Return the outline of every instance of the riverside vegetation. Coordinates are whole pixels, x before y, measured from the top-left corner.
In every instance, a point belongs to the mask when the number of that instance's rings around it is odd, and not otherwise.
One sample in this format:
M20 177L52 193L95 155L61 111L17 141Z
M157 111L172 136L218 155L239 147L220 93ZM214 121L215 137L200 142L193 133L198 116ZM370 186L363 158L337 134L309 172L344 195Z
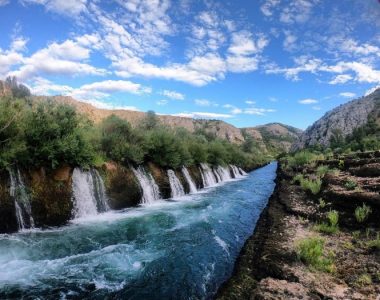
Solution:
M52 101L38 102L33 101L27 88L10 77L5 83L11 86L13 96L0 97L0 169L15 164L31 167L43 167L55 168L63 164L87 168L100 165L104 162L110 160L124 164L141 164L145 162L153 162L162 167L176 168L182 165L186 166L202 163L209 163L213 165L224 165L233 164L248 169L266 161L267 157L257 151L253 142L249 139L241 145L233 144L215 137L200 130L193 134L182 128L170 128L160 123L154 112L149 112L140 125L134 128L127 121L112 115L96 126L84 116L77 113L73 107Z

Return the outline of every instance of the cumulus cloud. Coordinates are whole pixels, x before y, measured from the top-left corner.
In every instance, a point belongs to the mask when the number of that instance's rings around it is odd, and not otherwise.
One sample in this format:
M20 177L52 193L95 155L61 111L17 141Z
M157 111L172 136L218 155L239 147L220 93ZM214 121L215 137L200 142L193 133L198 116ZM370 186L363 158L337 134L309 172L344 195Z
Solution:
M40 76L44 74L53 75L104 75L108 72L105 69L97 68L89 64L80 62L83 60L87 60L90 55L90 49L86 48L71 40L67 40L60 44L55 42L51 44L47 47L37 51L29 57L24 57L22 60L23 65L17 70L10 72L10 75L16 76L22 80L25 80Z
M328 83L333 85L337 84L342 84L347 82L352 79L354 78L351 75L347 74L340 74L342 75L338 75Z

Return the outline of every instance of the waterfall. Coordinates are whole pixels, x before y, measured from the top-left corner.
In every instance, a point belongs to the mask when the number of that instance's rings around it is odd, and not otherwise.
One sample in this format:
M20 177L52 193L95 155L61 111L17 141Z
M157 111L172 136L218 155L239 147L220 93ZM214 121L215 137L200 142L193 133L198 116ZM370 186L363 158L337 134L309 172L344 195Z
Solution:
M94 191L94 197L95 195L98 211L99 212L104 212L109 210L110 209L108 203L108 198L106 194L106 191L102 177L100 175L96 169L92 169L91 171L91 175L93 179Z
M238 169L241 175L245 176L248 175L243 169L239 168Z
M218 183L223 181L217 169L213 168L212 167L212 171L215 176Z
M220 166L218 166L216 170L219 175L221 179L221 181L227 181L231 179L231 175L229 171L225 168Z
M231 169L235 179L241 178L242 176L239 171L237 167L234 165L230 165L230 167Z
M86 216L95 215L99 212L103 212L109 209L108 200L106 196L104 184L102 179L99 174L94 168L89 171L84 171L76 167L73 172L72 182L72 186L74 199L74 214L75 218L85 217Z
M17 220L19 229L34 228L34 221L32 215L30 200L19 169L13 170L9 168L10 182L10 196L14 199L16 215Z
M161 198L159 189L152 175L146 172L142 166L141 166L136 169L132 168L133 171L138 181L143 192L142 200L142 204L147 204L152 203L156 200L160 199Z
M196 193L197 191L197 190L196 186L189 173L187 168L183 166L182 168L182 172L189 186L190 192L191 193Z
M212 171L208 165L203 163L201 165L201 169L202 177L204 181L204 187L206 187L215 186L217 183L216 179Z
M184 189L181 183L173 170L168 170L167 172L171 189L171 198L176 198L185 195Z

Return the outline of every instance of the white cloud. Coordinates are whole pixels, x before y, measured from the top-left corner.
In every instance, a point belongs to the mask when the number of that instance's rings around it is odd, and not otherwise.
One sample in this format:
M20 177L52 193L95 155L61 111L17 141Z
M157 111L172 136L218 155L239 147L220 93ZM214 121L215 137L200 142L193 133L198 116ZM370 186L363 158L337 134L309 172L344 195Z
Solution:
M184 95L180 93L175 91L165 90L161 92L161 95L168 97L175 100L184 100L185 98L185 96Z
M46 10L71 17L76 16L86 11L87 0L20 0L23 2L21 3L30 4L35 4L44 5L46 9Z
M217 119L232 118L233 116L229 114L225 114L206 112L192 112L190 113L183 113L173 114L173 116L185 117L190 118L211 119Z
M243 110L244 114L253 115L258 115L262 116L266 114L267 113L272 113L277 111L274 109L269 109L261 108L251 107Z
M368 43L362 43L360 44L356 41L352 39L344 39L343 41L339 41L340 43L340 49L344 52L345 52L357 55L367 55L374 54L380 57L380 48L376 46L372 45Z
M250 105L254 105L256 102L251 100L247 100L246 102L245 100L245 103Z
M108 93L119 92L125 92L135 94L147 94L151 93L152 89L148 87L144 87L139 84L128 81L122 80L106 80L104 81L96 82L89 84L83 85L80 89L84 91L96 91Z
M272 16L273 14L273 9L274 9L280 4L280 0L267 0L261 5L260 9L263 14L268 17Z
M156 104L162 106L163 106L167 105L169 101L165 99L164 99L157 101Z
M229 71L236 73L242 73L251 72L257 70L258 68L259 59L255 57L237 56L229 56L227 59L227 66Z
M22 60L23 65L17 70L10 72L10 75L16 76L22 80L26 80L38 76L45 74L54 75L104 75L108 72L106 70L97 68L86 63L79 62L88 59L90 55L90 50L71 40L67 40L59 44L55 42L43 49L37 51L29 57L24 57Z
M298 23L305 23L310 17L313 7L320 1L318 0L291 0L289 4L285 5L282 11L281 10L280 18L279 18L281 22L289 24Z
M319 102L317 100L308 98L308 99L299 100L298 103L307 105L311 104L315 104Z
M268 40L264 35L258 36L256 40L253 39L252 34L247 31L241 31L232 34L232 43L229 48L228 51L232 54L236 56L246 56L258 53L262 51L268 44Z
M294 35L291 31L287 30L284 31L285 38L283 42L283 46L286 51L292 51L296 49L296 44L295 44L297 40L298 39L296 35Z
M209 107L211 106L215 107L219 106L218 104L212 101L210 101L206 99L195 99L194 102L197 106Z
M343 92L339 94L341 97L352 98L356 96L356 94L351 92Z
M312 109L315 110L321 110L321 107L319 106L312 106Z
M354 78L351 75L347 74L340 74L342 75L338 75L333 79L329 82L329 84L333 84L333 85L337 84L341 84L345 83L350 80Z
M8 3L9 5L9 0L0 0L0 7L3 6L7 5Z

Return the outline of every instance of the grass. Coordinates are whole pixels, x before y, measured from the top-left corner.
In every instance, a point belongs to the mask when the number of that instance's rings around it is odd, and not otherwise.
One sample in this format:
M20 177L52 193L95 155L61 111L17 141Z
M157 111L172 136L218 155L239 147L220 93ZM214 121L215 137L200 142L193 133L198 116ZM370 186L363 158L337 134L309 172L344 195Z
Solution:
M288 166L291 167L298 167L310 164L318 160L323 160L324 158L323 154L317 154L307 151L300 151L295 154L291 157L288 157Z
M380 235L378 232L376 238L377 239L372 240L368 242L367 243L367 247L369 248L373 248L379 250L380 250Z
M364 274L360 275L356 281L356 285L360 286L361 287L365 286L370 285L372 284L372 280L370 275L368 274Z
M325 200L323 198L319 198L319 206L321 209L325 208L327 204Z
M321 177L324 177L325 174L329 172L329 170L330 170L328 166L324 165L322 165L318 167L316 171L316 173L319 177L323 178Z
M344 185L347 190L354 190L356 189L358 185L355 181L351 180L347 180Z
M334 234L338 232L339 230L338 221L339 223L339 216L338 212L334 210L330 210L327 214L328 223L325 222L317 225L313 228L317 231L327 234Z
M306 238L300 241L297 246L297 254L301 261L307 265L312 269L324 272L333 273L335 270L335 266L333 260L333 256L331 253L327 256L324 252L325 239L318 237L309 237L311 238Z
M305 177L301 174L297 174L297 175L293 177L292 183L299 183L303 190L308 191L310 191L313 195L317 195L320 192L322 183L321 179L319 177L315 179L311 179L303 178Z
M362 206L358 206L355 210L355 217L358 223L362 223L366 221L367 220L369 215L370 215L372 211L371 207L366 205L365 206L364 202Z
M300 182L301 187L305 190L306 190L310 191L313 195L317 195L320 192L321 188L322 182L320 178L318 178L314 180L310 179L305 179Z

